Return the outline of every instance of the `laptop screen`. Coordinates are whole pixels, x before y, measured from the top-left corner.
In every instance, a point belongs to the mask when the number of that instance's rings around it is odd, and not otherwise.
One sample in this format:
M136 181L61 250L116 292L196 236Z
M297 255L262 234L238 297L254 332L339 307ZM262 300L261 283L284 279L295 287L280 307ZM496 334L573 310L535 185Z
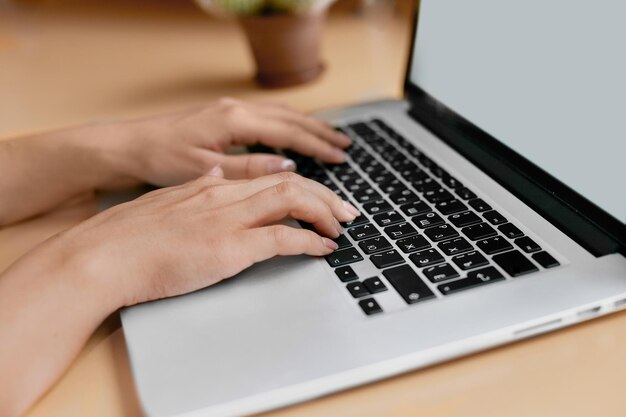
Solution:
M626 222L626 52L624 54L626 2L617 0L576 1L564 0L471 0L421 0L418 25L409 80L448 107L552 175L622 222Z

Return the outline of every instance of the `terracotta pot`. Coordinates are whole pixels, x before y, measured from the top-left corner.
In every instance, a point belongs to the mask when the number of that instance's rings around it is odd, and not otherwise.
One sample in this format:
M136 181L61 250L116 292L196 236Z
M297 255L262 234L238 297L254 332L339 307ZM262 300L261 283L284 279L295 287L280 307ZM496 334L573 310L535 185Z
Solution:
M256 78L260 85L271 88L291 86L308 82L320 76L324 67L320 60L320 47L322 31L326 15L326 10L312 14L296 15L280 14L265 16L257 16L240 18L240 23L246 34L257 66L257 73Z

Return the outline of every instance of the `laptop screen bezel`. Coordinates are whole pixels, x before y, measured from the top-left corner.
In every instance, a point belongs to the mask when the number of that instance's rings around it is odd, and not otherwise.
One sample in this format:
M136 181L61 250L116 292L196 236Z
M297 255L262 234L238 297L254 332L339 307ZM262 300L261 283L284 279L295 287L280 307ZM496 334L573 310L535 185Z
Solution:
M545 218L593 254L599 256L617 252L626 253L626 225L550 174L446 106L411 81L411 68L413 60L414 45L419 18L419 1L416 1L416 9L413 14L410 47L404 83L405 96L410 104L409 114L420 123Z

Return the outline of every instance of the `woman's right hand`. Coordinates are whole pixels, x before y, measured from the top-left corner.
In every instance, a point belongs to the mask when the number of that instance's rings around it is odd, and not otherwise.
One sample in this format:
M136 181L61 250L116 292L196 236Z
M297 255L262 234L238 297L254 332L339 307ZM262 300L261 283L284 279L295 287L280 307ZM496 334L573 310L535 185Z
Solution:
M253 264L278 255L308 254L319 257L330 253L338 247L330 238L337 238L341 232L340 222L353 220L358 214L357 210L320 184L291 173L281 173L250 180L224 180L218 167L212 174L180 186L161 189L147 194L136 200L114 207L55 237L37 250L39 259L43 256L54 259L70 273L60 275L81 277L75 285L88 285L101 299L104 293L111 311L123 306L190 292L211 285L236 274ZM288 217L312 223L319 233L276 223Z

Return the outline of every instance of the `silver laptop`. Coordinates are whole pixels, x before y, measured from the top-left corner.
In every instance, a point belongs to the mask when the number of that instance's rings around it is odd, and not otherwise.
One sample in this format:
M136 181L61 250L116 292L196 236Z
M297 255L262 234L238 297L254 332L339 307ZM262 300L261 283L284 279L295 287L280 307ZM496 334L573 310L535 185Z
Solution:
M422 0L406 78L404 99L372 102L328 111L320 114L354 139L346 164L331 166L291 153L301 173L328 186L360 209L363 215L346 226L337 251L325 258L295 257L269 260L215 286L188 295L135 306L122 312L123 326L139 396L147 416L239 416L285 406L573 324L626 308L626 191L624 111L626 62L623 52L625 3L609 0L591 2L474 0Z

